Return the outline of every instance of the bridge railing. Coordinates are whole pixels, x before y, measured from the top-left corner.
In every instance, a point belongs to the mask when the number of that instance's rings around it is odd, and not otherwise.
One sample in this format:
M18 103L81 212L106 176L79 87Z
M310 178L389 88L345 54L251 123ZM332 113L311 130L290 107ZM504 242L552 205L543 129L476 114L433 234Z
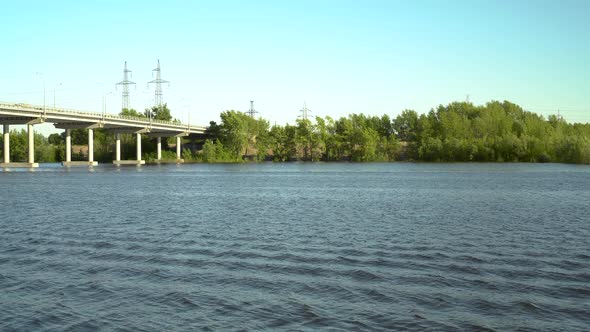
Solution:
M65 114L70 114L96 117L100 118L121 119L142 122L147 123L145 124L153 123L169 125L182 127L193 128L193 126L183 124L179 122L162 120L155 119L151 119L144 117L138 117L123 115L116 115L107 113L85 112L73 109L42 106L22 103L13 104L2 102L0 102L0 107L19 110L23 108L33 110L40 113L50 111Z

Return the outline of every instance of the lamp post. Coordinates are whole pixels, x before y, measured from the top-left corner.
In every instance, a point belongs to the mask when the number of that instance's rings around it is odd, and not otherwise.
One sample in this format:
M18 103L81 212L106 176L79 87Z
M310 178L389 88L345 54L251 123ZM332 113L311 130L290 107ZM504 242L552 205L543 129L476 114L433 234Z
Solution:
M190 105L186 104L183 107L185 110L187 114L187 130L191 129L190 128Z
M56 89L57 87L62 85L62 83L58 83L54 85L53 94L53 108L55 112L56 106Z
M150 128L151 128L152 123L153 111L151 104L151 101L149 97L147 96L150 96L150 91L148 90L144 90L140 93L144 96L143 101L143 103L147 105L145 108L145 110L144 114L147 112Z
M102 115L103 121L106 116L107 103L106 102L107 95L114 93L112 91L105 93L103 87L103 98L102 103L103 101L102 111Z
M43 84L43 115L45 118L46 112L46 93L45 78L43 73L37 72L36 71L35 75L42 80Z
M101 102L102 100L101 114L103 118L103 121L106 114L106 95L112 94L113 93L112 91L108 92L105 92L105 84L102 82L95 82L96 85L100 85L101 87Z
M150 130L152 126L153 111L148 105L149 124Z

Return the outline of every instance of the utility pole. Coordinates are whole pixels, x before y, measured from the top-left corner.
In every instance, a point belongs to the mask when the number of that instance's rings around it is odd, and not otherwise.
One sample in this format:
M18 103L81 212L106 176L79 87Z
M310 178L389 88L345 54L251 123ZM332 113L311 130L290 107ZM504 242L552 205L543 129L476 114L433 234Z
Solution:
M117 85L121 85L123 86L122 97L122 109L128 109L130 108L129 95L129 85L134 85L137 83L129 81L131 70L128 70L127 66L127 62L125 61L123 73L123 81L116 83L116 87Z

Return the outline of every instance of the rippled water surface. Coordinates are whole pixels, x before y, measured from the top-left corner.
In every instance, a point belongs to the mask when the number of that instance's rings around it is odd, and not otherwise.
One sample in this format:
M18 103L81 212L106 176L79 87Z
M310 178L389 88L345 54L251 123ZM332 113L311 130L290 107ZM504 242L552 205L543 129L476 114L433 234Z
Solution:
M322 330L463 330L582 331L590 328L590 166L515 164L396 164L277 164L156 166L121 168L107 166L90 169L41 168L31 172L24 170L0 171L0 331L65 331Z

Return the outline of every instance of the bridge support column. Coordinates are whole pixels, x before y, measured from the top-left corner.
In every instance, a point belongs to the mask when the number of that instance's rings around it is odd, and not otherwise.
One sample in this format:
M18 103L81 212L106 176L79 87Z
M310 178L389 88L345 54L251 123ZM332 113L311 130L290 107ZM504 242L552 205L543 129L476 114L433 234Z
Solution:
M136 148L137 146L136 155L136 160L121 160L121 142L120 133L116 133L116 155L113 164L118 166L127 165L137 165L137 166L145 164L145 160L141 160L141 134L136 132Z
M181 158L181 147L182 149L181 137L177 136L176 139L176 155L177 157L176 162L179 163L183 163L184 161L185 160Z
M3 151L4 159L2 163L0 163L0 167L5 168L34 168L39 167L39 164L34 162L34 133L32 124L27 124L28 134L28 157L27 162L10 162L10 148L9 125L7 124L3 124L3 134L4 142Z
M137 150L136 152L138 164L142 159L141 158L141 135L140 133L136 133L136 145Z
M93 129L88 129L88 159L89 163L92 163L94 160L93 138Z
M157 137L157 159L159 162L162 158L161 148L162 146L161 141L161 137Z
M72 152L71 143L71 129L66 129L65 132L65 151L66 163L70 163L71 161L71 150Z
M66 160L61 164L68 167L75 166L95 166L98 164L94 159L93 129L88 129L88 161L72 161L71 158L72 145L71 144L71 129L66 129L65 136L66 134Z
M39 167L38 163L35 163L34 158L34 151L35 153L34 146L34 131L32 123L27 125L28 135L28 156L27 167L32 167L30 168Z
M121 144L120 133L116 133L116 159L114 159L118 162L121 161Z
M34 161L34 134L33 125L29 124L27 125L28 133L28 163L33 165Z
M10 163L10 144L9 125L4 123L3 128L3 150L4 158L3 163L8 164L6 163Z

